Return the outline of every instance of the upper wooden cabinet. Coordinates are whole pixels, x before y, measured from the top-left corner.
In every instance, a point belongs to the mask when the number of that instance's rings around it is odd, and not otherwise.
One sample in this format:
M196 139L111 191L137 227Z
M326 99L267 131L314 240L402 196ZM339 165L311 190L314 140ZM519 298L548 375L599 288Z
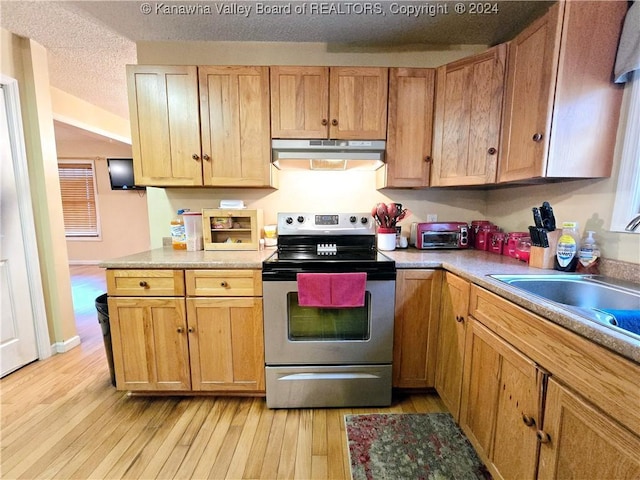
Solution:
M127 65L127 76L135 179L137 184L155 186L198 186L203 184L201 158L200 131L200 122L198 104L198 81L197 66L149 66Z
M157 66L131 65L127 67L135 178L137 184L156 186L271 186L269 111L269 67L231 67Z
M539 178L604 177L610 176L622 93L622 89L612 83L613 69L622 22L627 8L627 2L587 2L567 1L555 4L541 17L524 30L510 43L502 138L502 143L498 182L506 182Z
M210 159L205 158L203 169L204 185L227 186L268 186L270 182L270 162L271 150L269 120L269 67L206 66L198 68L200 93L200 108L203 157L207 151Z
M388 77L388 68L362 67L303 67L273 66L271 70L271 121L273 138L318 138L375 140L386 139Z
M501 44L481 54L475 55L437 68L436 99L434 130L433 168L431 178L431 186L476 185L480 184L495 183L498 162L505 68L507 49L506 44Z
M325 139L328 135L329 81L329 67L274 66L270 68L271 86L271 133L273 138Z
M400 68L390 68L389 73L388 127L387 132L386 167L379 171L385 177L381 182L379 178L377 187L417 188L429 186L433 116L433 106L435 82L435 69Z

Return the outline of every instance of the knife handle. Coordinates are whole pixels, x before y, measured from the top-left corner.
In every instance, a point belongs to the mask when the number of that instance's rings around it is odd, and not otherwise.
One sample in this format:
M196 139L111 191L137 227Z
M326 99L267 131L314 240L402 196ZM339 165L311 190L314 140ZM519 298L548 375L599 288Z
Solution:
M539 208L537 207L533 207L532 209L534 222L535 226L539 228L543 227L543 223L541 213Z

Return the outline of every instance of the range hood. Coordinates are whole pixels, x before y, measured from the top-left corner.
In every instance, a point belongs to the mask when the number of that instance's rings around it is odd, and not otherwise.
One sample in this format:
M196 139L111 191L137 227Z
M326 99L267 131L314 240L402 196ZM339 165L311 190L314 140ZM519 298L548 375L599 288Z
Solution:
M272 144L272 163L280 170L327 170L331 171L346 170L366 170L371 171L380 168L384 163L384 158L386 142L381 140L289 140L273 139Z

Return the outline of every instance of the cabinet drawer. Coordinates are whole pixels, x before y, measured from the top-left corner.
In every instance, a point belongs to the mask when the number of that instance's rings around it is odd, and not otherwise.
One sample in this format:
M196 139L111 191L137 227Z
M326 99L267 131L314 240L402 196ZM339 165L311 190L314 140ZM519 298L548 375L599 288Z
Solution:
M184 296L184 275L183 270L143 270L123 269L121 270L107 270L107 285L108 295L113 296Z
M470 314L475 318L549 372L555 378L580 393L591 402L631 430L640 436L640 411L637 407L640 388L640 365L604 348L581 336L524 309L494 294L474 285L471 290L470 305Z
M187 296L223 296L227 297L232 296L262 296L262 283L260 270L187 270L185 273Z

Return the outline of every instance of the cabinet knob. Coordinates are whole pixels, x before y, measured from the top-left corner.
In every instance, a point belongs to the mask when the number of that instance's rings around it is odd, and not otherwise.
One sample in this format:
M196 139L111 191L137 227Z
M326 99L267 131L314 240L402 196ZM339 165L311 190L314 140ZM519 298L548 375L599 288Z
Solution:
M189 327L188 330L189 333L194 333L195 329L193 327Z
M139 286L145 288L149 288L149 286L147 282L145 281L140 281L139 284Z
M328 120L326 119L322 119L321 121L321 125L324 126L328 125Z
M427 163L431 163L433 160L431 156L426 156L424 159L425 162Z
M337 126L338 124L338 120L336 119L332 119L331 123L333 126Z
M534 425L535 425L535 419L525 414L523 414L522 417L523 422L526 426L530 427Z
M209 161L210 159L209 155L207 154L203 154L203 158L205 161Z
M535 142L538 142L542 140L543 135L540 133L536 133L532 136L532 140Z
M177 329L177 333L183 333L184 330L183 327L178 327Z
M200 157L198 154L194 153L192 156L192 160L193 159L197 161L201 158Z
M495 155L497 153L497 149L493 147L492 147L488 149L488 154L491 155Z
M220 284L220 285L222 288L226 288L228 285L229 284L225 281L222 281Z
M456 318L456 321L460 323L464 322L464 316L456 315L455 320Z
M537 438L540 443L549 443L551 440L549 434L539 429L536 433Z

